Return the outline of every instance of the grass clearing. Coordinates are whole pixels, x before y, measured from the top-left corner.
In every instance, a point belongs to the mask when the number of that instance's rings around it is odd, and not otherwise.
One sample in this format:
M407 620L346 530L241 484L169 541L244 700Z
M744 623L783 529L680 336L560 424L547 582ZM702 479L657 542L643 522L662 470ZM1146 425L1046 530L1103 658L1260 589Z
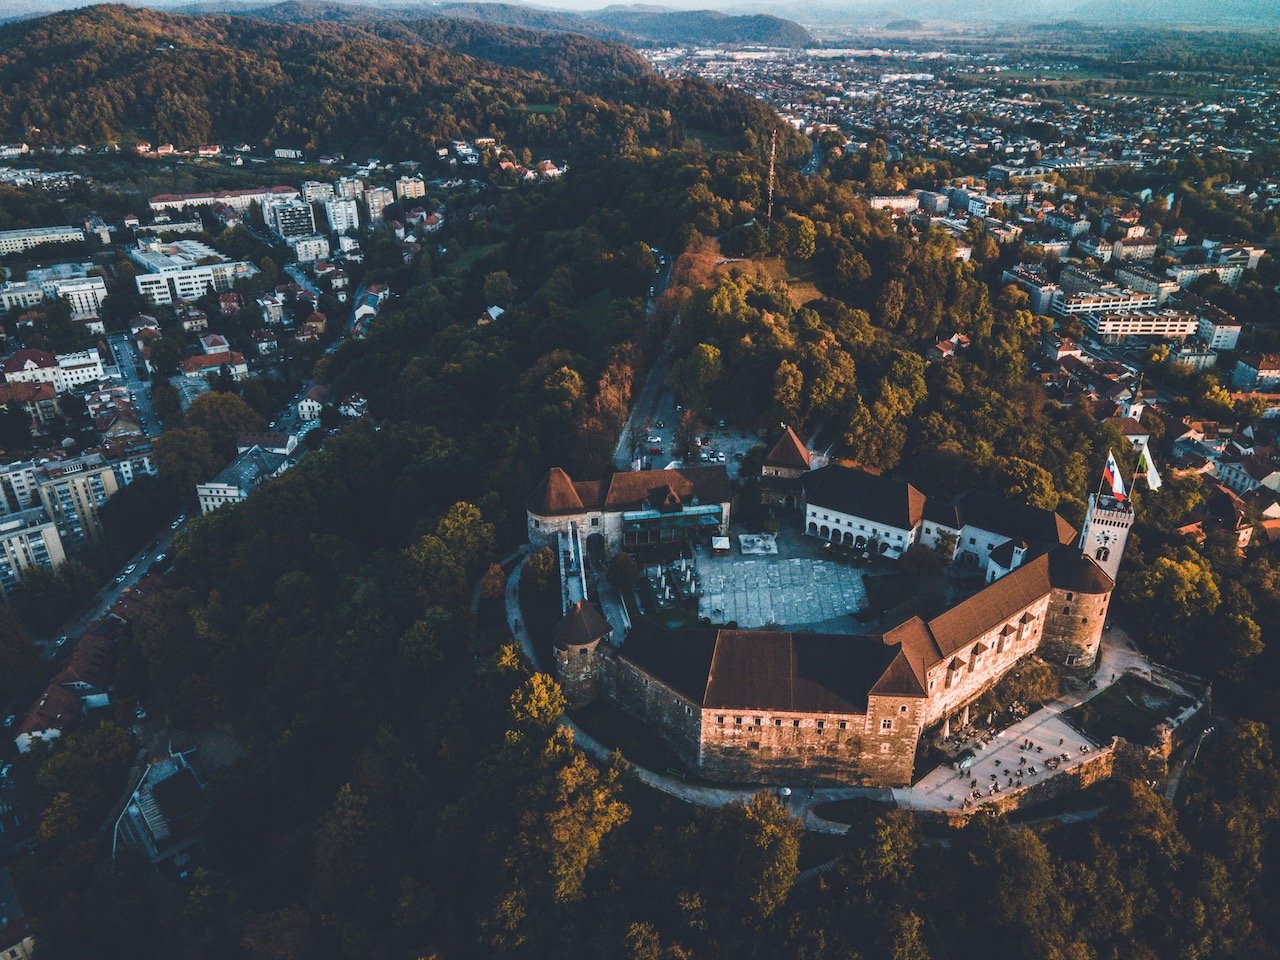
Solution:
M1098 743L1106 744L1116 735L1136 744L1150 744L1155 727L1167 718L1175 716L1193 703L1188 697L1157 685L1142 677L1130 673L1123 676L1115 683L1084 703L1063 714L1065 720Z
M502 244L498 243L484 244L466 250L455 260L447 266L446 272L452 275L463 275L483 259L501 248Z

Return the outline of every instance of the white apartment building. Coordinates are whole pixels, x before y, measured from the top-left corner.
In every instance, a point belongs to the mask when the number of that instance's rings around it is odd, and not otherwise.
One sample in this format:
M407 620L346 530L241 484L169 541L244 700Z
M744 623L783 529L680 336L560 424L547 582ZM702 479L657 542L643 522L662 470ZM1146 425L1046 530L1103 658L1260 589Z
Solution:
M105 371L98 350L90 350L60 355L54 355L40 350L23 350L6 359L1 366L7 382L44 383L52 383L57 393L64 393L84 385L95 383L105 378Z
M258 271L257 267L246 261L228 261L212 248L198 241L183 239L165 243L153 240L142 241L128 251L128 258L148 272L138 274L135 280L137 291L155 305L166 305L185 300L194 300L210 291L225 292L231 290L237 280L255 275ZM219 262L200 263L215 259Z
M329 200L335 196L334 184L330 182L304 181L301 186L301 199L309 203L319 202Z
M872 209L883 210L895 215L908 214L914 212L920 208L920 198L915 195L896 196L891 194L882 196L873 196L868 199L868 204Z
M216 191L185 194L164 194L153 197L148 203L153 212L164 210L179 210L189 206L211 206L217 203L224 204L243 215L255 203L264 208L275 202L281 202L298 199L301 193L293 187L276 186L271 188Z
M349 230L358 229L360 225L358 203L353 199L332 198L325 201L325 211L330 229L333 233L344 234Z
M1198 335L1206 341L1211 349L1218 350L1235 350L1237 346L1242 329L1242 325L1234 319L1224 314L1224 318L1201 314L1198 319Z
M31 280L0 284L0 311L5 312L28 309L48 299L65 299L69 305L72 319L78 320L97 316L107 293L103 278L95 277L54 278L39 282Z
M1086 328L1096 337L1104 342L1114 343L1130 337L1167 338L1185 338L1198 332L1199 319L1193 314L1169 308L1152 308L1085 314L1084 321Z
M44 244L85 241L86 237L84 230L80 227L62 226L46 227L0 231L0 255L19 253Z
M1075 314L1096 314L1149 309L1157 306L1157 298L1155 294L1123 289L1116 288L1068 293L1060 290L1053 295L1049 309L1054 315L1063 316Z
M307 263L326 258L330 255L330 245L327 237L318 234L290 238L288 242L295 255L296 259L301 263Z
M1157 274L1144 266L1127 264L1116 268L1116 280L1135 291L1154 294L1157 299L1157 305L1163 305L1170 296L1179 290L1178 284L1171 278Z

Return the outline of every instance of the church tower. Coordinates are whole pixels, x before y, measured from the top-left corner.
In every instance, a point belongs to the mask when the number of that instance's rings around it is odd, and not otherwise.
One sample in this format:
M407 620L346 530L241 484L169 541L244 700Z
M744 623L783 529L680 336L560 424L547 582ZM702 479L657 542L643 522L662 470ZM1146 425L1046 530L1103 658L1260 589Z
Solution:
M1081 530L1080 551L1093 560L1115 581L1127 539L1134 520L1132 505L1128 499L1119 499L1107 492L1090 494L1088 510Z

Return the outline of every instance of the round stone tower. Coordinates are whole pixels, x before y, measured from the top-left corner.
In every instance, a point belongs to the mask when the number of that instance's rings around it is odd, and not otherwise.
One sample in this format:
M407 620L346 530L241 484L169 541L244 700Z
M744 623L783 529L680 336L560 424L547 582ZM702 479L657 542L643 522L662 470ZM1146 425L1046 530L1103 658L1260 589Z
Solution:
M1084 674L1092 670L1096 662L1114 582L1096 561L1073 547L1064 545L1054 548L1050 554L1051 590L1039 652L1045 660Z
M613 629L596 604L586 601L579 601L571 606L564 617L553 630L553 651L555 675L562 688L569 708L585 706L596 699L600 692L600 673L606 653L600 647L610 636Z

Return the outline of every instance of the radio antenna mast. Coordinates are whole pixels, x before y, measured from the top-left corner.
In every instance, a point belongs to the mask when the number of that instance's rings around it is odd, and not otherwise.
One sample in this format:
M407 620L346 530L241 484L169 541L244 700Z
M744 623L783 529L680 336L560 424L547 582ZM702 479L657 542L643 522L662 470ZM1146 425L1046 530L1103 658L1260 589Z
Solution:
M767 194L767 208L766 212L767 232L771 234L772 220L772 213L775 178L776 140L776 127L771 133L770 159Z

